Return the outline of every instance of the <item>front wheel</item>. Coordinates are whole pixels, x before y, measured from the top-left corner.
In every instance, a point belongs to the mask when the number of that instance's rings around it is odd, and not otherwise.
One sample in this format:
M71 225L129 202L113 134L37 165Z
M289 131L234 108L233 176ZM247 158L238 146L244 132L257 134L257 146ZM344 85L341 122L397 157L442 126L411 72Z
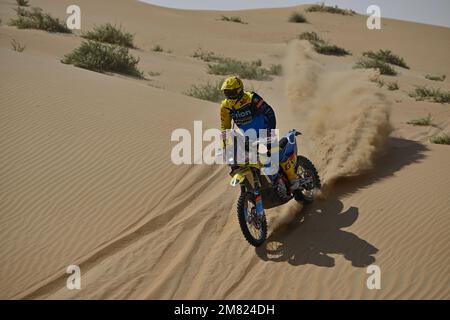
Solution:
M301 182L301 188L295 191L294 196L296 200L308 204L314 202L316 192L321 188L321 182L317 170L311 161L307 158L303 156L297 156L297 174Z
M237 214L239 223L242 231L246 240L253 246L258 247L262 245L266 239L267 235L267 223L266 219L265 214L259 215L256 212L256 208L253 202L249 199L249 195L243 187L237 205Z

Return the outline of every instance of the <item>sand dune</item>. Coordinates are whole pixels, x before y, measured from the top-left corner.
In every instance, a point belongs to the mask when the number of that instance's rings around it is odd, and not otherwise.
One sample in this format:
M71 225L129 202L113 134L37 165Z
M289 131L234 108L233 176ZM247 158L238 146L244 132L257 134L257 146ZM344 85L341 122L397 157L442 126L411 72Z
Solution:
M295 8L252 10L229 13L241 16L247 25L219 22L221 12L166 9L133 1L80 0L84 29L105 22L119 23L135 35L138 48L130 51L141 58L139 68L162 73L147 81L97 73L62 64L59 60L82 41L77 35L62 35L5 26L5 22L14 14L12 1L0 0L0 56L0 244L0 297L7 299L242 299L423 299L449 299L449 227L450 147L428 142L431 135L449 130L450 110L447 104L415 101L405 93L415 86L424 84L450 90L449 79L436 83L423 78L425 73L450 73L448 57L450 29L385 19L383 31L367 31L364 16L347 17L316 13L308 15L309 25L288 24L287 17ZM238 191L228 186L228 169L218 165L175 165L170 161L172 131L177 128L192 129L194 120L202 120L204 129L218 126L218 105L183 95L191 85L222 78L207 74L205 63L190 57L198 46L228 56L247 60L261 58L264 65L284 62L285 74L270 81L248 81L276 110L281 131L296 127L305 133L299 140L301 151L314 160L329 190L316 204L305 208L293 203L268 211L270 235L266 245L255 250L244 241L234 212ZM362 50L389 48L404 58L412 67L393 78L401 88L391 92L368 81L372 72L351 69ZM352 56L341 58L316 55L305 42L290 42L304 30L312 30L353 52ZM382 290L367 290L366 266L376 263L382 270ZM67 290L65 268L72 264L81 266L82 290ZM62 18L69 1L31 0L34 4ZM432 113L436 127L413 127L405 122ZM27 46L21 54L9 47L13 38ZM150 50L157 43L173 53L156 53Z

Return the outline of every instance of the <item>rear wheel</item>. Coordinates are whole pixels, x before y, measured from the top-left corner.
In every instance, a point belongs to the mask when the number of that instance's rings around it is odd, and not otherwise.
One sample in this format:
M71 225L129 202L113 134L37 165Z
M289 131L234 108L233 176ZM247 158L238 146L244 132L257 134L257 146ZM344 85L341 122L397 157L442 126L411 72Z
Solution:
M301 182L301 187L293 193L296 200L306 203L311 203L314 201L316 193L321 187L321 182L317 170L311 161L307 158L303 156L297 156L297 174Z
M267 235L267 223L266 219L265 214L259 216L256 212L256 208L253 202L249 198L249 196L243 187L237 205L237 214L240 226L246 240L253 246L257 247L263 244L266 239Z

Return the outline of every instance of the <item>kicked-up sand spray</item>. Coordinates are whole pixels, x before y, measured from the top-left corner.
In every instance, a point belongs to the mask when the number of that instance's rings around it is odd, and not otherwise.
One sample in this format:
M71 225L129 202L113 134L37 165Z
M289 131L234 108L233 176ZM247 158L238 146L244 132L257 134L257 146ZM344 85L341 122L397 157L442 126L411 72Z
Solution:
M307 155L313 162L317 168L322 180L322 197L326 197L332 191L333 187L340 178L357 176L374 167L376 158L383 151L391 130L390 119L390 101L368 80L375 75L373 70L354 70L350 66L339 63L326 65L320 62L317 54L308 42L295 40L289 44L284 68L287 100L294 116L298 114L298 120L306 137L302 143ZM274 230L290 222L301 209L301 205L290 203L288 208L283 209L279 217L274 218L273 225Z

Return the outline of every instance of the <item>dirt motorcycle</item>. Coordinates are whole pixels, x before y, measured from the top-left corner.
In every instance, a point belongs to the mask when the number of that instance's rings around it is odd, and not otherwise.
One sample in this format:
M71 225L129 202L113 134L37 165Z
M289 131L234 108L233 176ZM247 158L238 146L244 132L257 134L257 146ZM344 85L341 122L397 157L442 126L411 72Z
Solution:
M231 170L230 174L232 177L230 184L233 186L240 186L240 195L237 204L237 214L240 226L246 240L252 245L256 247L261 245L265 242L267 235L267 222L264 209L276 207L286 203L292 199L307 204L313 202L317 191L321 188L320 178L316 169L312 162L304 156L298 154L296 137L302 134L294 129L285 136L279 140L278 147L274 152L279 152L279 160L296 157L295 166L295 172L297 173L300 187L293 191L290 190L288 178L283 171L280 165L277 173L270 175L261 174L261 163L230 164Z

